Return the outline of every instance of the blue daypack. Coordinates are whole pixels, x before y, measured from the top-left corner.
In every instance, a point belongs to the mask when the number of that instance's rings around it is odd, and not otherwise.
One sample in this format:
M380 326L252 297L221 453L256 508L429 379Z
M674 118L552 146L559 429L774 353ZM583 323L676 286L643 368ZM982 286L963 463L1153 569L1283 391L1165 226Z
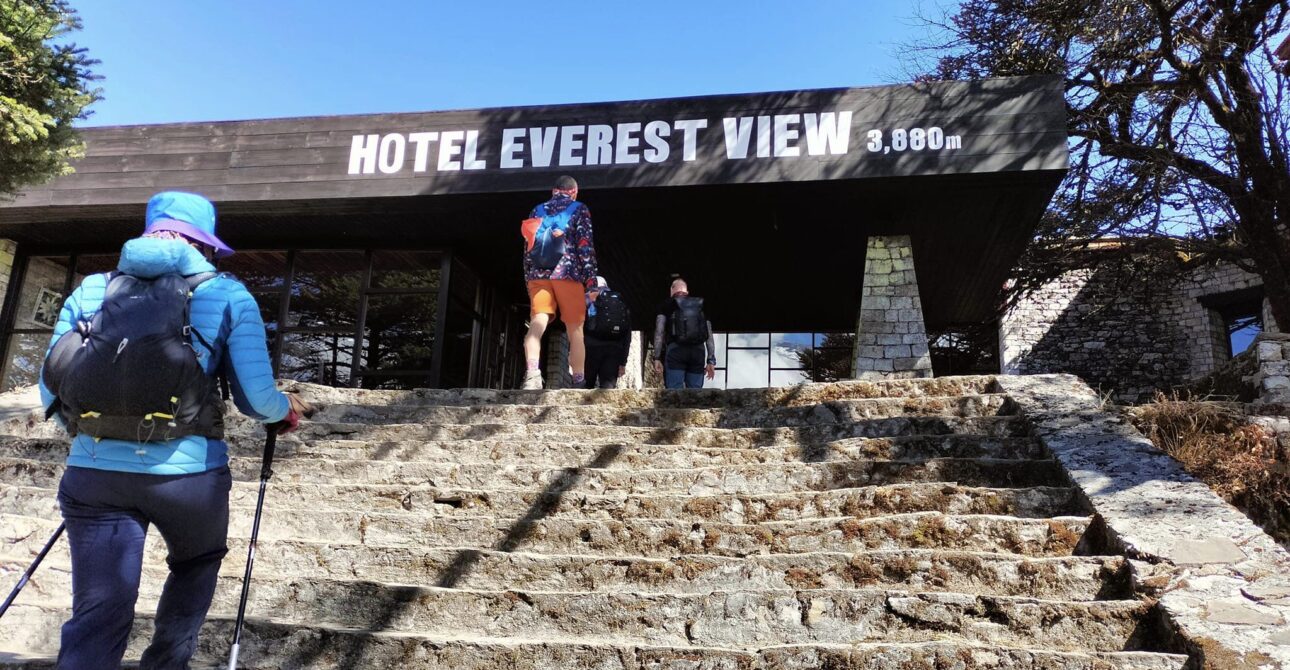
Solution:
M565 254L568 229L573 215L581 205L575 201L558 214L542 216L542 221L535 234L533 247L529 252L529 256L534 266L539 269L550 270L555 269ZM561 236L552 235L556 231L562 232Z

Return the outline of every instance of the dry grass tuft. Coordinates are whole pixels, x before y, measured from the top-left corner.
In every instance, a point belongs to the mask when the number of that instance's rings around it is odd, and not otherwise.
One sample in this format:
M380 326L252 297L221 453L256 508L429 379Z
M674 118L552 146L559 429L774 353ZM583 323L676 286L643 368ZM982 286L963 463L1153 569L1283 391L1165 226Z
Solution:
M1240 509L1280 543L1290 543L1290 452L1278 446L1276 438L1260 426L1252 424L1234 404L1184 400L1159 394L1153 402L1137 408L1133 413L1134 424L1158 447L1179 461L1188 472L1206 483L1227 501Z

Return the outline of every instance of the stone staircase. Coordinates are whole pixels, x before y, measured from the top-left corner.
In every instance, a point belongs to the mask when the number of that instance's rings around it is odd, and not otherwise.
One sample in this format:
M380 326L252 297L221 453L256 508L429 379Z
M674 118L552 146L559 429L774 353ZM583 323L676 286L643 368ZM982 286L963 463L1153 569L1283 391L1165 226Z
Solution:
M831 668L1070 670L1159 670L1184 668L1188 657L1163 652L1162 619L1151 601L1134 593L1128 560L1084 540L1092 516L1086 502L991 377L816 385L746 391L373 391L300 387L322 410L298 432L281 440L267 501L241 658L246 668L542 668L668 670ZM0 446L0 586L8 590L59 521L54 492L67 446L51 425L8 421ZM195 664L219 668L228 651L255 499L263 432L245 420L233 419L230 438L235 476L230 552ZM70 607L69 557L61 543L0 624L0 668L48 667ZM151 536L130 658L141 652L164 575L164 545Z

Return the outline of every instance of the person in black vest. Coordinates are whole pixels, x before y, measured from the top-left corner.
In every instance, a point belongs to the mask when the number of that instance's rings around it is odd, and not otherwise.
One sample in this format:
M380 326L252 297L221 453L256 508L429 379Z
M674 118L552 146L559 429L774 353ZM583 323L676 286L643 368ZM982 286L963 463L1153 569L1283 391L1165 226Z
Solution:
M691 388L702 388L705 375L708 380L715 379L715 345L712 326L703 311L703 299L689 296L687 283L679 278L673 281L670 288L670 297L658 307L654 339L654 369L663 374L666 388L672 389Z
M630 348L630 312L618 292L611 291L605 278L597 275L594 286L587 291L587 319L584 331L586 352L586 376L585 389L610 389L615 387L618 377L624 374Z

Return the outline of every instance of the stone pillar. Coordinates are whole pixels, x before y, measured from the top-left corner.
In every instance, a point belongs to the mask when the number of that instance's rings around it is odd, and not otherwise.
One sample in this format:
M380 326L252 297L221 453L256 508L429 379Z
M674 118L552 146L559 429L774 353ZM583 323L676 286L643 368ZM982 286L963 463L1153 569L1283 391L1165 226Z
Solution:
M909 235L868 237L862 295L853 354L853 376L858 379L908 378L932 377L932 369L913 260L912 245Z
M1257 337L1252 345L1256 355L1257 370L1249 380L1254 386L1257 396L1254 404L1290 404L1290 334L1276 333L1264 333Z
M631 340L625 374L619 377L615 388L640 390L644 386L642 361L643 355L643 333L639 331L633 331L630 336Z

